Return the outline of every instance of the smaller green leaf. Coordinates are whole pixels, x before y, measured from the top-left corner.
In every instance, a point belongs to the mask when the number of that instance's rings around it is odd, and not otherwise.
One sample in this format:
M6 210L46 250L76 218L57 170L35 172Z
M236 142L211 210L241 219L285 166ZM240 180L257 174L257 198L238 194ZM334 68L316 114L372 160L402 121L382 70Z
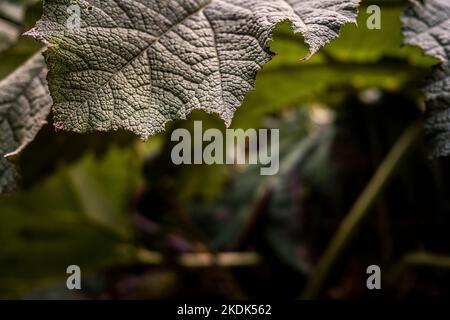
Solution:
M241 104L246 94L253 89L257 72L273 57L267 45L272 36L272 32L279 23L289 20L295 32L303 35L309 47L308 58L337 36L342 25L354 22L359 0L310 0L306 1L278 0L174 0L157 1L117 0L89 1L54 0L44 2L43 16L34 28L27 33L49 47L45 53L49 69L49 85L54 101L54 126L59 129L78 132L127 130L145 138L164 130L166 122L177 119L183 119L196 108L218 115L229 125L235 112ZM69 5L79 5L81 18L79 27L66 27L71 15Z
M24 149L29 142L33 140L37 133L45 123L52 104L52 100L48 91L46 80L47 69L41 53L37 53L21 67L8 77L0 82L0 181L0 193L6 191L11 191L15 187L17 173L12 163L8 162L5 157L17 155L20 151Z
M16 41L20 34L21 24L23 21L25 14L25 10L23 4L6 0L8 1L0 1L0 52L6 49Z
M112 147L100 160L93 152L87 154L78 162L60 169L48 179L27 191L22 191L9 195L0 195L0 241L2 245L0 260L0 298L19 298L33 290L50 286L66 280L66 267L72 264L80 265L86 277L89 273L111 266L130 262L134 253L133 249L126 240L132 235L132 228L130 202L131 194L135 194L139 181L137 167L141 164L133 148L116 148Z
M427 102L427 111L426 132L430 140L431 146L431 156L434 157L450 155L450 35L450 2L447 0L429 0L422 4L418 1L414 1L414 5L406 11L403 17L404 31L405 42L422 48L426 54L439 59L443 63L436 68L432 76L424 90Z

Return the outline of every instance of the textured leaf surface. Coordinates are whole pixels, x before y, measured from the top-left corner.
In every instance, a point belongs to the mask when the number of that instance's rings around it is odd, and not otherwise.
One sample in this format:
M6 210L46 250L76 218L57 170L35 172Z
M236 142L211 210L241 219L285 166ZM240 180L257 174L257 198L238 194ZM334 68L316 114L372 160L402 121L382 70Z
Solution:
M355 21L358 0L172 0L163 1L143 0L81 0L77 1L61 0L44 1L44 16L29 34L49 45L46 55L49 68L49 85L54 100L55 126L60 129L71 130L79 132L126 129L134 132L145 138L163 129L166 122L178 118L184 118L194 109L202 109L210 113L217 113L229 125L235 111L241 104L245 94L253 88L257 71L273 56L267 48L273 30L278 23L287 20L291 21L294 31L302 34L310 48L309 56L337 36L341 25ZM66 8L75 2L81 8L81 29L70 32L65 26L70 16Z
M44 123L51 107L52 101L48 91L45 78L47 73L46 65L41 53L38 53L16 71L0 83L0 192L9 191L14 188L16 173L13 164L6 160L5 156L9 154L12 155L17 153L33 140L35 136Z
M425 88L425 92L427 100L427 116L426 131L430 139L432 148L432 155L433 157L450 155L450 2L447 0L428 0L423 4L415 1L413 7L407 10L403 18L405 41L409 44L416 45L422 48L426 54L433 56L441 60L442 64L436 68L431 79Z

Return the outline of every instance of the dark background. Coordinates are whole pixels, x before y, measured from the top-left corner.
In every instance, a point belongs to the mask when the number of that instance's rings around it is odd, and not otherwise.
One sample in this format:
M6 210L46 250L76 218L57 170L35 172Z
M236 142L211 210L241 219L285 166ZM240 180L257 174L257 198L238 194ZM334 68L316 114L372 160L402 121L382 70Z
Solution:
M332 42L307 62L300 61L307 51L301 37L292 34L287 24L278 27L271 49L279 54L258 75L256 89L249 94L233 121L232 128L280 128L281 173L271 178L260 176L256 166L174 166L170 160L170 133L177 128L192 129L194 120L202 120L204 127L226 128L217 117L196 111L188 120L167 124L166 133L155 136L144 142L126 132L80 135L53 131L51 115L48 124L17 161L22 175L20 192L0 196L0 298L73 299L166 299L170 298L231 299L259 298L292 299L301 297L331 299L396 299L448 297L450 288L450 236L450 159L429 159L425 140L420 132L424 108L420 87L436 61L423 55L419 49L402 45L400 15L407 5L406 1L371 1L382 8L382 30L367 30L367 2L360 9L358 26L345 26L339 39ZM9 35L0 55L0 78L4 77L41 47L32 39ZM320 277L316 271L325 251L343 239L334 236L356 201L369 203L360 222L355 225L330 268ZM12 15L0 10L0 18L15 26L17 35L31 27L40 15L41 2L37 1L9 1L17 11ZM66 287L66 267L75 264L82 269L82 291L69 291ZM375 292L366 288L366 267L378 264L382 271L382 290ZM376 171L386 174L387 183L373 199L361 195ZM409 151L394 161L394 170L386 173L379 167L394 145ZM313 293L304 291L319 277L323 280ZM411 129L417 137L408 140Z

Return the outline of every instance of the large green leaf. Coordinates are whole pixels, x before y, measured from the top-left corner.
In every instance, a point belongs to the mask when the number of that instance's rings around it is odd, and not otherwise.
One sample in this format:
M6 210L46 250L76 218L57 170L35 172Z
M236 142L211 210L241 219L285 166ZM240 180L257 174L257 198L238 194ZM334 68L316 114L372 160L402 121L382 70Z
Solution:
M427 104L427 117L426 130L431 142L431 152L432 156L443 156L450 155L450 35L450 2L446 0L428 0L423 4L414 0L414 5L407 10L403 18L405 41L410 44L418 46L422 48L426 54L438 58L442 63L440 66L436 67L432 77L425 89Z
M241 104L245 94L253 88L256 73L272 56L268 49L268 43L277 24L285 20L291 21L294 31L302 34L310 48L309 56L331 40L337 37L341 25L355 21L358 0L311 0L305 1L283 0L183 0L149 1L49 0L44 2L44 14L37 26L27 33L49 45L46 55L49 68L49 85L54 101L55 127L80 132L124 129L132 131L145 138L164 129L164 124L171 119L183 118L194 109L202 109L210 113L216 113L229 124L235 111ZM80 6L80 29L66 28L66 23L72 20L72 13L67 7L75 4Z

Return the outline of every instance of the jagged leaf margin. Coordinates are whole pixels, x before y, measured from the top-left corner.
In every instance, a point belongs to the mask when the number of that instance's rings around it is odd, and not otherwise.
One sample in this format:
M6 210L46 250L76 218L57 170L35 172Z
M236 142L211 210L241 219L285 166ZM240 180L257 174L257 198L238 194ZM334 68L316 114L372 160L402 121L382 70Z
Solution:
M50 111L52 100L49 93L46 81L47 69L42 53L38 52L12 74L0 82L0 189L0 193L10 191L14 189L16 185L17 172L13 164L6 159L6 157L18 154L27 144L33 140L37 133L45 123L47 117Z
M450 1L446 0L427 0L423 2L414 1L412 6L408 8L402 18L404 29L403 33L407 44L415 45L421 47L426 54L438 58L442 63L434 69L433 73L424 90L426 96L427 108L425 130L430 142L431 157L447 156L450 155Z
M253 89L257 71L273 56L267 48L275 25L289 19L295 32L301 33L310 48L309 57L327 43L338 36L341 25L355 22L358 0L130 0L46 0L44 4L44 13L42 18L28 34L44 42L49 47L45 54L49 70L49 86L54 102L55 127L59 129L81 132L126 129L146 138L164 129L164 124L169 120L186 117L193 109L202 109L210 113L217 113L229 125L235 111L241 104L246 93ZM81 13L81 27L77 30L67 28L68 21L74 21L73 13L67 8L72 5L78 5Z

